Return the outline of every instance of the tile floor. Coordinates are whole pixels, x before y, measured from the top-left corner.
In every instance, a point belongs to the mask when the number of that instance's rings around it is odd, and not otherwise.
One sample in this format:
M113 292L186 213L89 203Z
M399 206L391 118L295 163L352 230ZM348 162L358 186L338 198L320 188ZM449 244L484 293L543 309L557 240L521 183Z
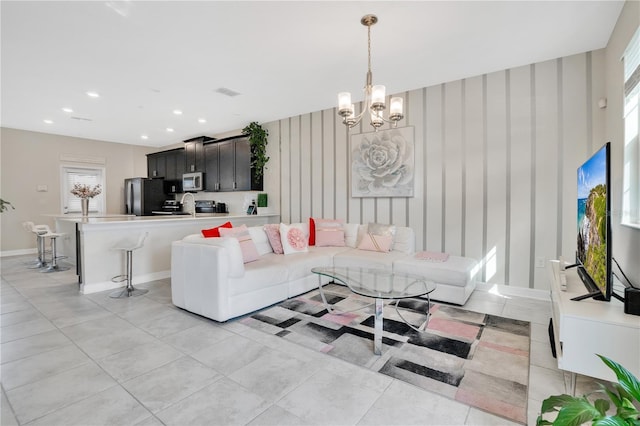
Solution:
M170 280L161 280L137 286L150 289L145 296L128 299L110 299L107 292L80 296L74 271L46 274L27 268L28 256L1 258L0 329L1 383L1 425L12 425L291 425L314 424L349 425L509 425L508 421L396 380L249 328L236 321L217 323L180 310L171 305ZM531 299L507 297L476 290L465 308L532 321L529 403L529 424L534 424L542 400L549 395L565 392L565 375L555 368L547 337L547 326L550 315L550 302ZM589 378L578 377L578 393L595 386Z

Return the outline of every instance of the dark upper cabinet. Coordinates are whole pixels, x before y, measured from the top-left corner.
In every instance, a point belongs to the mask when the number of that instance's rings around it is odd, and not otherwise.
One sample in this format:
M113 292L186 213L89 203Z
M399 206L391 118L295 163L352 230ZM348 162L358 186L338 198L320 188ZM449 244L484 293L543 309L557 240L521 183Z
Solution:
M185 172L185 149L177 149L165 152L166 167L165 186L165 192L170 194L181 193L182 191L182 176Z
M148 177L153 178L163 177L165 181L165 193L178 193L182 192L182 176L185 172L185 150L181 148L173 150L164 151L147 155Z
M166 173L166 152L157 152L159 153L147 154L147 158L148 176L150 178L161 177L165 177Z
M219 171L220 191L232 191L236 190L235 177L234 141L218 142L219 150Z
M245 137L236 141L235 146L235 182L237 187L242 189L237 190L262 190L262 187L259 188L253 187L252 182L251 155L249 140Z
M204 145L206 162L205 169L205 175L206 187L208 191L245 191L254 189L261 190L262 188L252 188L251 157L249 142L247 137L242 136L227 139L207 144Z
M182 185L182 175L186 173L186 157L184 149L180 149L175 151L176 169L176 176L180 181L180 185Z
M204 179L206 191L219 191L219 148L217 143L211 143L204 145L205 169Z
M203 137L196 138L185 141L185 147L151 154L147 154L148 177L163 177L165 181L165 194L182 193L182 174L196 171L204 172L205 185L206 191L237 191L262 190L262 182L255 179L255 173L251 166L251 152L248 137L242 135L215 141L211 138Z
M185 145L185 173L198 172L205 172L205 162L204 143L213 140L213 138L202 136L200 137L194 138L184 141Z

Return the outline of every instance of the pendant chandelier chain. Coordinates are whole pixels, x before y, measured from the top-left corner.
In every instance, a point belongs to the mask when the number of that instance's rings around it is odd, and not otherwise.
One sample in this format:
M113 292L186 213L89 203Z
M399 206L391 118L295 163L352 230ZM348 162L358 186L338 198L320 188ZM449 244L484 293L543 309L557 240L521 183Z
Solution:
M369 25L367 26L368 30L368 73L371 74L371 25ZM372 82L368 81L368 85L369 84Z

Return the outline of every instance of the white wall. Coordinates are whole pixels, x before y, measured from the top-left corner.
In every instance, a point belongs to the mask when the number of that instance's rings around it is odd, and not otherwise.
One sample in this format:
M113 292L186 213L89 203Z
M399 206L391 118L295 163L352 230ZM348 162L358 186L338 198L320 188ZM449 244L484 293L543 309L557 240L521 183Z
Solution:
M348 131L333 108L268 123L270 148L274 153L270 166L280 172L275 184L268 181L265 189L271 199L278 198L282 220L291 222L306 221L309 216L337 218L362 223L373 221L413 227L417 236L417 249L441 251L483 259L483 280L520 287L542 289L548 288L546 268L535 268L535 258L555 259L561 254L570 259L575 257L576 203L576 168L605 142L605 112L597 107L598 99L605 96L605 51L599 50L402 93L405 99L406 117L399 125L415 127L415 196L411 198L351 198L349 192L348 140L350 135L374 130L366 123Z
M21 222L30 221L54 225L53 219L42 215L51 214L61 214L60 171L64 156L100 158L104 160L106 171L106 182L105 189L107 213L123 213L123 190L125 177L146 176L147 172L146 154L152 150L148 147L122 144L19 130L2 127L0 135L0 159L1 163L0 184L0 197L11 202L15 206L15 210L8 210L0 215L1 253L5 255L35 248L35 238L23 230ZM38 185L47 185L47 192L36 191Z

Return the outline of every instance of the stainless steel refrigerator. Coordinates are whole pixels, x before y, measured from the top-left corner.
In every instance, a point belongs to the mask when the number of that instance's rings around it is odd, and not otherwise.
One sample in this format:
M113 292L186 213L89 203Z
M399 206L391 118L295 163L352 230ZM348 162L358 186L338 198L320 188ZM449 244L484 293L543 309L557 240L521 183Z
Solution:
M164 193L164 179L138 178L133 178L125 179L125 186L124 190L125 200L125 210L126 214L132 214L138 216L143 216L152 215L152 211L156 211L160 210L166 197Z

